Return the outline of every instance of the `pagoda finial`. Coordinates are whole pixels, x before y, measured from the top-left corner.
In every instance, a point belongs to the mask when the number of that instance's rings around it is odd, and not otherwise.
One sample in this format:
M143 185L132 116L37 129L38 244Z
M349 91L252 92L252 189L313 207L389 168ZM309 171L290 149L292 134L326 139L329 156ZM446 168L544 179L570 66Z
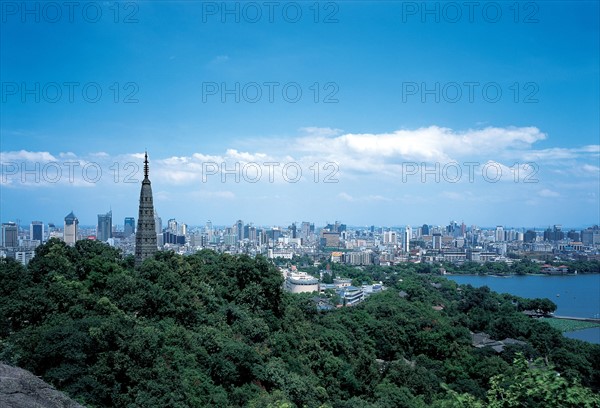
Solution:
M147 179L148 179L149 167L148 163L148 159L147 150L145 152L144 170L144 178Z

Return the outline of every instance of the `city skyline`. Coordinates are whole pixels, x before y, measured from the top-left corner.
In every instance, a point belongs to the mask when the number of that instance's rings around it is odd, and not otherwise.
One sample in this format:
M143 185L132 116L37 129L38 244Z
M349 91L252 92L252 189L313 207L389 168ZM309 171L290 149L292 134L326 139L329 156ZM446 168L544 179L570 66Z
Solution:
M322 223L316 223L311 220L297 220L281 223L256 223L251 219L243 222L244 227L249 226L262 229L277 228L287 229L296 224L296 228L303 223L309 223L317 229L325 229L333 223L341 223L351 230L369 229L373 227L388 231L403 230L407 228L420 228L425 225L430 228L445 228L453 223L459 226L463 223L467 231L477 227L478 230L492 231L499 227L506 228L506 231L518 231L525 232L526 230L541 231L558 226L564 231L573 230L581 230L599 225L591 223L580 225L569 225L558 223L553 223L544 225L486 224L481 225L472 223L466 223L463 219L459 224L456 219L438 223L426 222L410 224L395 224L391 223L381 224L355 224L345 223L341 220L326 221ZM198 224L187 223L185 219L173 215L163 219L185 226L190 230L205 229L209 224L211 229L218 230L234 227L239 223L232 218L232 222L215 223L210 219ZM28 221L21 218L0 221L5 224L13 223L23 230L28 230L34 225L40 225L42 230L47 232L46 226L51 224L58 228L62 222L56 222L52 220L42 221L35 219ZM133 220L137 226L137 218L126 216L123 222L112 222L112 232L127 232L127 220ZM89 230L98 229L99 223L88 224L84 222L78 222L79 228ZM65 217L69 217L72 213L79 219L75 211L70 211ZM162 230L170 229L168 225L163 225ZM156 214L156 219L163 220L162 216Z
M418 2L372 2L280 3L272 16L267 9L257 11L245 3L232 2L225 11L214 2L185 2L174 8L146 1L111 8L103 3L92 3L103 12L97 21L78 10L72 17L65 9L58 19L42 6L28 13L3 7L0 46L2 82L0 140L2 222L25 218L60 221L72 208L84 223L93 223L97 215L111 208L116 221L135 214L145 148L152 155L155 210L197 224L252 218L257 224L284 224L308 218L322 224L340 219L352 225L443 223L468 216L469 224L543 226L559 223L576 227L600 224L600 122L600 52L597 2L579 1L576 8L560 2L518 3L486 2L473 11L461 4L432 2L427 10Z

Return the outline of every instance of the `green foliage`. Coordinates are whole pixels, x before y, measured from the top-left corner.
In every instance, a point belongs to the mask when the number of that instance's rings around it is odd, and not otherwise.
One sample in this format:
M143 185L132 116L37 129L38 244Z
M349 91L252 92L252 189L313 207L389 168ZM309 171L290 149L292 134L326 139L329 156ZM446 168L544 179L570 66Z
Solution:
M27 268L9 259L0 259L0 359L30 370L90 407L158 406L163 407L218 406L337 408L354 407L480 407L507 401L543 407L550 397L566 406L591 406L584 401L597 401L589 387L597 390L600 383L600 347L563 338L559 332L546 324L528 319L520 312L523 307L552 308L549 303L497 294L486 288L459 287L453 282L421 273L432 271L431 266L398 265L390 268L373 267L356 268L335 264L332 273L362 282L384 281L389 289L354 307L318 313L311 294L294 295L282 292L282 274L265 258L219 254L206 250L187 257L162 251L135 270L132 258L102 243L82 240L73 248L54 238L40 248ZM508 346L503 354L472 347L469 330L487 332L494 338L513 337L527 342L526 346ZM543 357L554 364L553 370L538 362L528 368L519 360L511 365L520 352L530 358ZM295 259L296 264L308 263L310 259ZM409 296L399 297L400 290Z
M541 358L531 364L521 355L515 360L512 374L501 374L491 379L491 388L488 392L488 407L493 408L520 407L547 407L552 408L556 407L591 408L600 406L600 396L596 395L590 390L583 387L576 381L572 383L561 377L559 373L553 370L552 366L546 366Z

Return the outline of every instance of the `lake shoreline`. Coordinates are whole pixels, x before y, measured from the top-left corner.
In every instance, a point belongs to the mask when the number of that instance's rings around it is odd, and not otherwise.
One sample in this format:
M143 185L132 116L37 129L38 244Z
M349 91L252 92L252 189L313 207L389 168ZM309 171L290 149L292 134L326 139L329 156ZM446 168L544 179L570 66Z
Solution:
M556 314L558 315L597 319L600 318L600 297L597 292L600 285L600 274L589 274L548 275L544 274L510 275L448 274L443 276L459 285L467 284L477 287L487 286L496 293L506 293L524 298L548 298L557 305ZM562 331L570 338L572 334L579 339L600 345L600 326L572 331ZM578 278L569 278L574 275ZM500 279L502 278L515 278L513 279Z
M587 276L600 275L600 271L599 273L593 272L595 273L584 273L570 274L572 273L564 274L547 274L543 273L535 274L509 274L505 275L485 274L451 273L446 273L442 275L432 273L431 275L438 276L461 276L484 277L495 277L499 278L522 277L532 276L543 277L563 277L574 276L572 277L581 276Z

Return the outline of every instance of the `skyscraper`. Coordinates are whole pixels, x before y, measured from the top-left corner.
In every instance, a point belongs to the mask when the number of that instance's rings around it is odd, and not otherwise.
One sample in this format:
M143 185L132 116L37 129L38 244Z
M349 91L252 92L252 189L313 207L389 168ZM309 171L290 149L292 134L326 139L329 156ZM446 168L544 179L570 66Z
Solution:
M410 250L410 240L412 236L412 230L410 226L407 226L404 231L403 236L403 241L404 251L408 253Z
M157 240L151 183L148 177L149 169L147 152L146 151L144 165L144 176L140 193L139 210L137 229L136 233L135 262L136 266L140 266L145 259L153 256L157 250Z
M155 219L156 233L157 235L162 233L163 232L162 223L162 219L155 210Z
M18 246L18 227L16 223L12 222L4 223L1 226L0 245L7 248L13 248Z
M440 233L433 233L432 238L432 246L434 250L441 250L442 246L442 234Z
M127 237L131 235L135 232L135 219L132 217L126 217L124 221L124 236Z
M291 232L292 239L293 238L297 238L297 228L296 223L293 223L289 228L289 229Z
M30 239L33 240L37 240L41 243L43 242L44 230L44 226L43 222L39 221L33 221L30 225Z
M63 239L66 244L70 245L74 245L77 239L78 235L78 223L79 223L77 218L72 211L64 218L64 228Z
M385 231L383 235L383 240L384 244L396 244L397 242L397 233L394 231Z
M497 226L495 232L495 241L498 242L505 241L504 233L504 229L503 226Z
M97 234L97 238L99 241L106 242L110 238L112 238L112 211L107 212L109 213L103 214L98 214Z
M173 218L174 219L169 219L167 223L167 228L170 233L177 235L178 233L178 222Z
M205 233L209 242L212 242L213 234L213 228L212 223L210 220L206 222L205 231Z
M235 225L237 238L238 241L242 241L244 238L243 220L238 220Z

